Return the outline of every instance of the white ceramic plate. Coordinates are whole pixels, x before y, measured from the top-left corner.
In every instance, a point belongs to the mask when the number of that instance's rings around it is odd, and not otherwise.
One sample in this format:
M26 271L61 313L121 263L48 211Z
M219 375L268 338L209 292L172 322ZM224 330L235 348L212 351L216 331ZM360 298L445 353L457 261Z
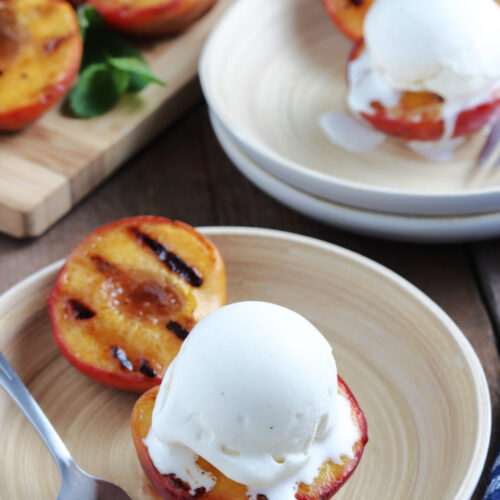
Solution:
M281 202L288 207L327 224L363 234L391 239L419 242L458 242L484 239L500 235L500 212L476 215L449 217L404 216L358 209L316 197L293 187L268 173L248 157L232 140L228 131L211 111L210 116L215 133L223 149L239 170L252 182L268 194Z
M334 499L379 500L385 498L408 500L420 499L463 500L472 494L482 471L488 447L491 427L489 391L484 373L475 352L459 329L439 307L413 286L389 270L363 257L333 245L296 235L269 230L242 228L209 228L202 230L218 247L226 263L229 302L252 299L270 301L292 308L311 320L324 334L333 347L339 372L351 388L366 416L370 438L357 471ZM102 386L75 370L59 352L53 341L45 301L61 265L60 261L23 281L0 298L0 348L46 412L79 464L88 471L117 483L135 500L158 500L142 471L135 453L130 432L130 414L137 395ZM57 470L42 442L21 413L4 393L0 390L0 445L5 459L0 461L0 492L2 499L23 500L47 500L56 498L59 482Z
M317 118L326 111L345 109L345 68L351 45L332 25L319 0L237 0L213 32L204 48L200 64L200 76L204 93L210 106L228 129L234 142L253 160L278 178L302 190L329 200L367 209L403 214L426 215L462 215L500 210L500 169L486 171L475 168L474 162L484 141L484 135L476 135L459 148L454 161L446 164L436 164L423 159L403 145L402 141L391 139L375 150L364 154L351 154L333 145L319 128Z

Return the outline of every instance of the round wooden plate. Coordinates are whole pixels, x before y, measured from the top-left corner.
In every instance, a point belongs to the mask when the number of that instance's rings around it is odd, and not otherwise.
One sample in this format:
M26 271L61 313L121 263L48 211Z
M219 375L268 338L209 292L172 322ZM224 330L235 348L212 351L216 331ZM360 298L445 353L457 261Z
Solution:
M486 137L482 134L473 136L457 150L453 162L436 163L425 160L409 149L400 139L390 139L374 150L364 153L350 153L332 144L320 128L318 121L322 114L329 111L344 111L346 96L346 64L353 45L332 24L319 0L239 0L228 11L212 33L203 51L199 71L205 97L236 143L249 157L276 177L300 189L335 202L367 209L403 214L426 215L462 215L500 210L500 169L478 169L474 164Z
M421 292L391 271L363 257L333 245L292 234L260 229L234 228L207 228L202 231L218 246L227 264L229 302L252 299L270 301L292 308L311 320L325 335L332 345L340 373L353 391L366 415L370 439L359 467L347 484L335 498L342 499L418 498L461 499L471 496L483 467L490 434L490 399L484 372L471 346L450 318ZM141 470L132 442L129 427L130 413L137 395L101 386L78 372L62 357L52 340L45 302L61 262L42 270L19 284L0 298L0 348L48 415L78 463L89 472L118 483L136 500L157 498ZM4 457L0 462L0 493L2 498L15 500L54 499L59 487L58 471L43 444L16 406L0 390L0 445Z
M310 194L294 187L273 176L244 154L231 138L230 134L210 110L210 120L217 139L225 152L237 168L252 182L265 192L287 206L308 216L334 226L372 236L405 241L433 243L470 241L500 236L500 211L489 213L450 217L444 216L408 216L365 210L333 202Z

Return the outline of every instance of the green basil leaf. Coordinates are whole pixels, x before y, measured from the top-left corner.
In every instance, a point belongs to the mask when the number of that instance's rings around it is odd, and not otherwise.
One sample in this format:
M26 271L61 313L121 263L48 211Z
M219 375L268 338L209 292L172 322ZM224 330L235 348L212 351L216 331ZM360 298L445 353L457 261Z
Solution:
M85 41L81 64L80 67L80 73L82 73L90 66L94 64L101 63L106 64L106 53L102 51L102 47L97 42L94 36L90 34Z
M129 85L130 75L126 72L113 68L106 64L102 63L98 63L87 67L84 72L80 74L77 84L70 93L69 100L71 109L76 116L82 118L91 118L102 114L113 108L117 103L120 97Z
M165 87L165 83L156 77L144 60L134 57L110 57L106 60L111 66L119 70L127 72L138 76L148 82L155 83Z
M90 118L104 113L114 107L123 93L128 92L136 92L143 89L150 83L154 83L164 86L165 84L154 75L141 55L130 42L117 33L107 28L102 17L95 8L88 6L83 6L78 9L78 16L81 32L84 39L84 48L78 81L69 96L69 105L75 116L83 118Z
M105 25L99 13L92 7L82 9L80 25L82 30L85 26L85 33L84 48L80 72L84 71L89 66L96 63L105 62L108 57L135 57L142 60L142 55L133 47L134 46L119 34L108 29Z
M134 58L146 65L146 63L140 52L135 49L132 45L125 41L125 43L121 43L122 41L116 39L116 37L111 36L107 37L106 44L108 51L109 57L118 58ZM137 73L132 73L129 86L127 90L129 92L137 92L145 88L152 80L143 77Z
M150 82L139 75L137 74L132 73L130 76L130 80L129 85L127 89L127 92L134 93L136 93L142 90L149 85Z
M96 9L88 5L83 5L77 9L77 15L80 27L81 36L84 41L86 39L87 33L90 29L97 28L104 26L104 21L103 19Z
M118 33L107 29L101 29L91 35L95 40L95 44L99 46L102 51L106 53L107 57L131 57L143 60L143 59L139 51L126 39Z

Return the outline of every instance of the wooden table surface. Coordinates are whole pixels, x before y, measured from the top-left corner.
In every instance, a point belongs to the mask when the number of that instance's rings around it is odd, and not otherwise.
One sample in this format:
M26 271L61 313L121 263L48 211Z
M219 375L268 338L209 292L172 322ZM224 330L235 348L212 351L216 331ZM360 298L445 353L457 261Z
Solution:
M103 224L119 218L141 214L155 214L185 221L195 226L228 225L267 227L304 234L346 247L379 262L400 274L426 293L449 314L469 339L482 361L489 383L493 407L493 432L487 467L474 498L481 498L484 491L487 471L500 444L500 396L500 362L495 337L500 327L500 240L474 244L446 245L421 245L398 243L363 237L317 223L284 207L255 188L234 168L219 146L211 129L205 104L200 103L131 160L104 184L85 199L68 215L38 239L20 241L0 234L0 293L34 271L66 255L84 235Z

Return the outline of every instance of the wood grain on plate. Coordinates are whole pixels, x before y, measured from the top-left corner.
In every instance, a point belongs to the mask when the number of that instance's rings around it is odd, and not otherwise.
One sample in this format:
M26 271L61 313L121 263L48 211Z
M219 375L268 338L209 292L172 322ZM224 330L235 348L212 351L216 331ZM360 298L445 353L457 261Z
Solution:
M363 234L397 240L430 243L472 241L500 235L500 212L496 212L455 217L440 216L411 216L365 210L317 197L290 185L266 171L245 154L232 139L230 134L211 111L210 115L212 126L221 146L237 168L253 183L268 194L294 210L331 225Z
M453 161L442 163L428 161L410 150L400 139L389 139L381 146L365 153L351 153L332 144L319 127L319 116L328 111L346 111L346 67L352 44L332 24L320 2L305 0L240 0L228 12L214 30L204 50L200 65L200 76L204 93L209 105L231 134L232 138L247 155L275 176L300 189L333 201L357 207L402 214L427 215L455 215L500 211L500 169L477 169L475 162L486 137L482 133L471 137L457 150Z
M465 498L471 495L481 472L489 441L490 413L488 390L482 369L472 349L459 330L439 308L405 281L385 269L353 253L318 241L284 233L237 228L212 228L205 231L221 251L227 265L229 302L247 299L268 300L293 308L313 321L333 345L339 370L355 394L367 417L370 440L358 470L336 498L383 499L389 490L392 498ZM154 498L135 456L129 430L129 415L136 396L101 386L74 370L58 352L52 340L44 300L53 283L57 270L56 264L22 283L0 299L0 347L44 409L82 467L122 485L135 500ZM58 486L58 474L43 445L22 415L4 394L0 394L1 447L8 459L0 462L1 492L5 498L28 499L55 498ZM448 474L441 474L444 463Z
M89 120L80 120L68 116L61 105L21 132L0 135L0 230L16 237L36 236L42 233L53 223L72 208L77 202L164 127L175 119L201 96L196 78L199 53L209 31L233 0L219 0L214 8L185 32L173 38L140 43L140 48L156 75L168 84L165 88L151 85L141 93L124 97L115 109L101 117Z

